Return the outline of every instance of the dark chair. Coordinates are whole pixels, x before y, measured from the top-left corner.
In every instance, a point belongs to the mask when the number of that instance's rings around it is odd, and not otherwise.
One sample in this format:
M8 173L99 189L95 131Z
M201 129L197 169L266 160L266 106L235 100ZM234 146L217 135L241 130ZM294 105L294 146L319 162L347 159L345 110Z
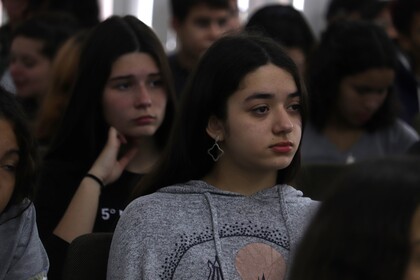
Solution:
M295 188L301 190L304 194L304 196L312 198L312 199L322 201L328 193L333 189L335 180L352 165L340 164L307 164L302 166L297 175L295 180L292 184Z
M62 280L105 280L106 278L107 267L109 252L112 239L113 233L90 233L78 237L69 245L66 262L64 266L63 276Z

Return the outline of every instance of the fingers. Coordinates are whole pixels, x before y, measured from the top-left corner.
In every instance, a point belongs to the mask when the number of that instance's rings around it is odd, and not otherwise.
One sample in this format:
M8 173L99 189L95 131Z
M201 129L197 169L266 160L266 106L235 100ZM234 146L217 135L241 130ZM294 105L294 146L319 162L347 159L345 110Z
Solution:
M98 157L91 168L94 174L101 178L105 180L111 172L114 166L117 161L117 157L118 153L121 143L118 137L118 132L114 127L110 127L108 133L108 137L107 142L105 146L102 150Z
M124 143L120 140L123 139L124 139L125 142L125 139L115 128L111 126L109 129L108 133L108 137L107 144L110 144L115 145L115 144L119 145L120 143Z
M116 163L119 165L119 168L124 169L133 158L136 154L138 150L136 147L132 147L122 156L118 159L117 160L117 155L121 144L127 144L127 140L125 136L117 131L114 127L111 126L109 132L109 137L108 141L112 143L115 149L114 148L115 155L114 153ZM119 141L112 141L116 139Z

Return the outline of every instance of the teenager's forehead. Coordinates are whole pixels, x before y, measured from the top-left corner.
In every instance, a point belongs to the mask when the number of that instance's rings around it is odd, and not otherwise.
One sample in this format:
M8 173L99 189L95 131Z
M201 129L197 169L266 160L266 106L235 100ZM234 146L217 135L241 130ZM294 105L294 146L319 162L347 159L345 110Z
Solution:
M217 12L223 11L230 12L230 8L228 3L226 6L214 5L210 3L208 2L210 1L199 1L192 5L190 6L187 12L187 17L191 15L194 12L200 11ZM226 1L227 3L229 2L227 1Z

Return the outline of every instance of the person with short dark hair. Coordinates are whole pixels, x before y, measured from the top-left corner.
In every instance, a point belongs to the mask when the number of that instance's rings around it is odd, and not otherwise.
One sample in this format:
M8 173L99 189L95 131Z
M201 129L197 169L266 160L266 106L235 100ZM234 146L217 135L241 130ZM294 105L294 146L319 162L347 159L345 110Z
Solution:
M395 46L383 29L372 23L360 21L338 21L329 26L320 41L320 45L313 56L309 68L308 81L310 96L310 121L303 138L302 157L304 163L336 163L343 164L365 159L395 154L403 154L415 142L420 138L417 132L405 122L397 117L397 102L393 88L397 62Z
M309 218L317 204L289 185L299 168L301 137L307 114L306 92L295 64L275 41L269 38L251 35L239 34L220 38L205 52L193 74L184 94L179 114L175 122L169 143L158 165L139 184L135 192L137 198L127 207L118 223L112 242L108 268L108 279L231 279L284 279L291 257Z
M169 55L170 66L174 77L175 87L177 96L179 97L188 79L189 75L197 63L199 59L211 44L229 30L229 20L231 16L231 11L230 0L170 0L171 14L171 26L176 33L178 45L176 51Z
M48 258L38 234L35 209L32 202L38 170L38 156L35 142L28 129L26 117L16 100L14 96L0 87L0 241L0 279L45 279L49 266Z
M324 199L307 229L294 257L289 280L310 280L314 279L331 280L343 279L360 280L393 280L397 279L412 280L419 279L418 257L420 237L420 158L409 156L398 156L363 161L356 163L336 181L333 191Z

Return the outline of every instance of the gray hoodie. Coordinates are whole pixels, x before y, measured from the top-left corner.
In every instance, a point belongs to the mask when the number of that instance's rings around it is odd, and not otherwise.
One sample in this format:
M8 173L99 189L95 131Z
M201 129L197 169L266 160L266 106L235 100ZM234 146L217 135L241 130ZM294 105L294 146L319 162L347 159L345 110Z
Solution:
M305 227L318 203L308 198L302 197L302 193L287 185L278 185L249 196L220 190L202 181L191 181L185 184L176 185L164 188L153 194L141 197L130 203L119 220L112 242L108 266L108 279L222 279L226 280L245 279L284 279L291 260L291 255L303 233Z
M1 213L0 218L0 279L4 280L29 279L46 279L49 263L48 258L42 243L39 238L36 223L35 209L33 205L28 199L20 204L11 206L6 212Z

